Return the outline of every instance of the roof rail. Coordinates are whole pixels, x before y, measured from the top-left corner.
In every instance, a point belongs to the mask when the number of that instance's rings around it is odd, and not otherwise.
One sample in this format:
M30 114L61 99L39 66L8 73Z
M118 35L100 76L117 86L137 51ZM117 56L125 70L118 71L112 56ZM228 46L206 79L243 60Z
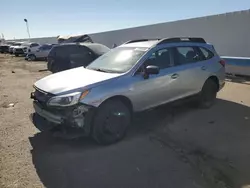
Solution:
M136 40L131 40L124 43L125 44L133 43L137 42L141 42L155 40L162 40L160 39L134 39Z
M159 39L160 38L154 39L137 39L128 41L122 44L126 44L140 42L148 41L157 40L159 41L156 45L168 43L186 42L191 42L202 43L206 43L206 42L203 38L195 37L175 37L171 38L167 38Z
M206 43L206 42L203 38L191 37L177 37L173 38L167 38L163 39L158 43L157 44L157 45L167 43L183 42L191 42L202 43Z

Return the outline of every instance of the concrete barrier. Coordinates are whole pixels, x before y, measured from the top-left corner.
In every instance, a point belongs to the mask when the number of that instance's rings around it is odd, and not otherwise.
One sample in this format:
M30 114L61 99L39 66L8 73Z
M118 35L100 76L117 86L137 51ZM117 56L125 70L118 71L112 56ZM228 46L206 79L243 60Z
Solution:
M244 57L235 57L225 56L221 56L221 58L225 60L226 64L225 69L226 67L226 73L237 75L243 75L250 76L250 58Z

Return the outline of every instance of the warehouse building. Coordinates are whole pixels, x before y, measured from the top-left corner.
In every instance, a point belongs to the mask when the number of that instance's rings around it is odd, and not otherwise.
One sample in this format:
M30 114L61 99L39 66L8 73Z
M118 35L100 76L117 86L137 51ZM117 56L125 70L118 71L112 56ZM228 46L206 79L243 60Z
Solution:
M241 11L233 12L217 15L203 17L184 20L162 23L151 25L118 30L103 32L99 33L89 34L93 41L101 43L106 45L110 47L114 44L118 45L129 40L135 39L148 38L163 38L181 36L202 37L208 42L213 44L220 55L227 56L250 57L250 10ZM31 40L42 43L53 43L57 42L56 37L51 37L47 38L35 38Z

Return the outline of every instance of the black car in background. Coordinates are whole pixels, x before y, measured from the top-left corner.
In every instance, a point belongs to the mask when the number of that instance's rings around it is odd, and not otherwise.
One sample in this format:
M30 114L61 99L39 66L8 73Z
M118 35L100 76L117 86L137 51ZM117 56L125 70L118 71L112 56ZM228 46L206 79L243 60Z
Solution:
M9 53L9 45L0 45L0 53Z
M54 73L77 67L90 65L89 64L97 58L110 50L107 46L97 43L88 43L82 42L84 43L68 43L56 45L51 49L48 55L48 62L47 66L48 70Z

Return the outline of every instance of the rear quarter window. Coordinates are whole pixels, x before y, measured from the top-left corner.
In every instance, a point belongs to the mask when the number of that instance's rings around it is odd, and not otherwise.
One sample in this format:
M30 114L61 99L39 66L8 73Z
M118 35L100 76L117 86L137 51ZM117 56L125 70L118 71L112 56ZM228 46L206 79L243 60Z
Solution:
M207 60L213 58L214 56L213 52L212 52L209 50L205 48L201 47L198 48L200 49L202 54L204 57L203 56L204 60Z
M63 58L68 57L68 53L69 49L68 46L54 46L51 50L49 54L50 58L52 56L58 58Z

